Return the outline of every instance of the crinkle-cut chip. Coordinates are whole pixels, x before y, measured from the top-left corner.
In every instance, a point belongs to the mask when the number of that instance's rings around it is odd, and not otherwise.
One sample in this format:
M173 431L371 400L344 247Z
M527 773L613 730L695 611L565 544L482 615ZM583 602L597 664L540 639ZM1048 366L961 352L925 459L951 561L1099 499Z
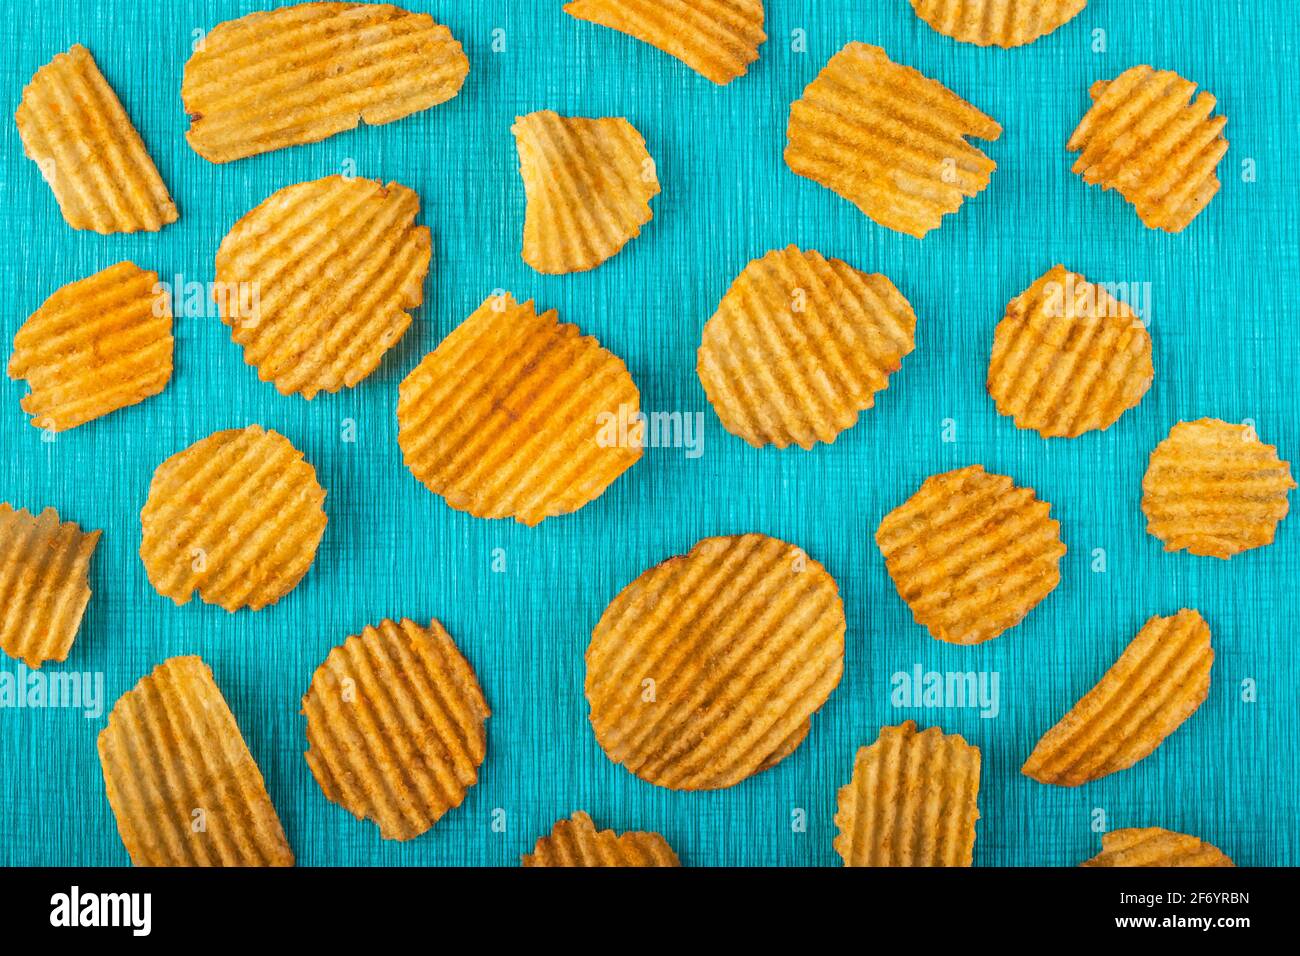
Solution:
M138 866L292 866L295 861L259 769L207 664L195 655L168 658L117 700L97 744L108 797L120 834L133 863Z
M188 602L196 589L202 600L232 612L245 606L257 610L274 603L294 588L312 564L327 521L323 506L325 492L317 482L315 470L283 435L254 426L216 432L166 460L155 471L141 516L143 535L140 552L150 580L157 591L180 605Z
M70 227L104 234L156 231L178 219L178 210L133 124L87 49L78 43L38 70L24 90L15 118L27 155L35 161L54 194L64 218Z
M428 14L414 13L389 4L320 2L299 4L251 14L213 27L185 65L181 90L184 107L192 119L186 138L196 153L217 164L285 147L314 142L356 127L361 120L370 125L387 124L452 99L460 91L470 67L462 47L447 27L437 24Z
M538 838L533 853L522 856L523 867L679 867L681 862L663 836L653 832L633 831L617 834L612 830L597 831L591 818L586 812L576 811L571 818L558 821L549 835Z
M1066 551L1048 503L1038 499L1033 489L1016 486L1010 477L987 473L980 464L929 477L912 497L884 517L875 535L890 575L917 622L927 628L933 637L951 643L968 645L987 641L1020 622L1060 582L1059 561Z
M750 262L732 284L712 318L705 324L697 371L708 397L726 428L756 447L771 443L783 448L794 442L807 450L817 441L830 442L856 422L860 411L873 407L875 393L887 387L888 379L914 347L915 314L908 302L886 276L862 273L842 261L791 246Z
M882 226L920 238L940 225L944 215L956 212L965 200L986 188L997 164L965 140L969 136L995 141L1002 133L1001 125L938 82L909 67L891 61L883 48L854 42L837 52L791 107L784 158L794 173L814 180L855 204L863 213Z
M914 867L971 866L977 826L981 752L958 734L947 735L935 726L918 733L914 720L896 726L883 727L876 742L858 749L851 781L838 791L838 804L834 821L839 831L832 844L847 866Z
M411 311L423 301L423 282L430 266L431 244L429 228L413 224L420 205L418 194L403 185L336 175L280 189L238 221L221 243L217 253L214 292L224 322L232 327L232 338L243 347L246 363L257 367L260 380L272 382L282 394L301 394L310 401L319 391L333 392L356 385L377 367L384 354L398 342L412 321Z
M654 217L648 201L660 192L655 165L639 132L625 119L617 117L594 118L562 116L548 109L519 117L511 128L516 140L526 201L522 256L539 273L558 274L590 270L615 255Z
M1228 558L1243 551L1267 545L1274 540L1277 524L1289 513L1288 491L1297 487L1288 462L1280 460L1275 446L1262 444L1252 427L1209 418L1175 424L1166 438L1153 450L1143 481L1142 510L1146 516L1148 532L1163 541L1166 551L1186 550L1195 555Z
M1057 265L1010 303L1004 318L996 328L986 384L1000 414L1012 417L1018 428L1034 430L1044 437L1074 437L1091 430L1106 430L1127 410L1136 406L1149 389L1154 377L1151 337L1142 319L1126 304L1113 298L1105 289Z
M1087 0L910 0L916 14L938 32L959 41L985 47L994 45L1008 49L1025 45L1060 28L1085 9Z
M1067 150L1080 153L1072 169L1089 184L1117 190L1134 207L1146 227L1176 233L1187 227L1219 191L1216 167L1230 146L1222 134L1228 119L1223 116L1211 117L1217 102L1214 96L1204 90L1191 102L1197 86L1171 71L1156 71L1146 65L1131 68L1112 81L1097 81L1089 91L1094 103L1068 141Z
M750 64L758 59L758 48L767 38L764 29L764 10L762 0L571 0L563 9L572 16L608 27L632 36L674 57L716 84L724 85L745 74Z
M1042 736L1021 771L1038 782L1073 787L1128 768L1151 753L1199 707L1208 695L1213 658L1208 624L1197 611L1185 609L1170 617L1154 616L1148 621L1105 675L1060 721Z
M157 272L143 270L129 262L121 262L96 274L64 286L48 298L17 332L8 371L10 378L27 380L32 391L20 401L22 409L32 417L32 426L53 431L64 431L162 392L173 372L172 316L167 292L159 290Z
M650 783L676 790L720 789L770 767L793 751L806 734L808 722L841 680L844 654L845 614L836 583L823 566L792 545L761 534L702 539L688 554L676 556L644 572L610 603L595 628L587 653L585 688L596 738L609 758Z
M1193 836L1159 828L1124 828L1102 834L1102 852L1079 865L1085 867L1231 867L1236 864L1218 848Z
M454 508L485 518L512 517L530 527L550 516L572 512L596 498L642 455L643 426L638 423L640 395L622 360L570 324L560 323L555 309L538 315L531 301L519 305L507 292L488 298L404 379L398 392L398 439L405 462L415 477Z
M66 660L92 593L88 581L89 564L101 534L99 530L84 533L75 522L62 522L54 508L46 508L37 516L0 502L0 650L36 669L44 662Z

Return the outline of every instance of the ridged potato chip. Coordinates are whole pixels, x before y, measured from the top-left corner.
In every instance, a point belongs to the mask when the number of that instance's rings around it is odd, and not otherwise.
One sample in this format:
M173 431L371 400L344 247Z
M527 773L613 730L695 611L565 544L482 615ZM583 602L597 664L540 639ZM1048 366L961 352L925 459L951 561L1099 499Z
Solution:
M1191 102L1197 86L1170 71L1156 71L1145 65L1129 69L1112 81L1097 81L1089 91L1094 103L1068 141L1067 150L1080 153L1072 169L1089 184L1117 190L1134 207L1146 227L1175 233L1185 229L1216 195L1220 186L1215 169L1230 146L1222 134L1228 118L1211 116L1217 103L1215 96L1203 91Z
M1106 430L1127 410L1139 404L1153 382L1152 339L1144 323L1128 305L1115 299L1103 288L1057 265L1010 303L1006 315L996 328L986 384L1000 414L1012 417L1017 427L1036 431L1044 437L1074 437L1091 430Z
M635 423L641 396L622 361L572 325L560 323L555 309L538 315L530 301L520 305L504 292L486 300L405 378L400 387L397 414L403 459L415 477L454 508L485 518L511 517L532 526L547 517L572 512L600 496L614 480L640 458L643 427ZM617 425L629 424L624 434Z
M1170 617L1154 616L1148 621L1105 675L1069 712L1039 740L1021 772L1042 783L1074 787L1128 768L1151 753L1201 705L1208 695L1213 659L1209 626L1197 611L1185 609Z
M197 589L202 600L232 612L245 606L257 610L274 603L296 586L313 562L328 519L322 507L325 496L313 468L283 435L254 426L215 432L163 462L154 473L147 501L141 513L143 535L140 553L149 578L158 593L180 605L187 603Z
M995 141L1003 132L999 124L938 82L909 67L892 62L881 47L852 42L836 53L791 108L784 157L792 171L815 181L854 203L863 213L882 226L920 238L940 226L943 216L957 211L964 201L986 188L997 163L966 141L966 136Z
M1152 827L1115 830L1102 834L1103 852L1079 865L1085 867L1233 867L1233 861L1218 848L1195 837L1159 828Z
M89 563L102 533L98 530L83 532L75 522L62 522L54 508L46 508L37 516L0 502L0 650L36 669L46 661L65 661L75 639L92 592L88 582Z
M674 557L643 573L614 599L600 618L587 651L585 688L596 738L609 758L650 783L676 790L720 789L736 784L790 754L807 733L808 721L838 684L843 670L845 615L836 583L820 564L791 544L760 534L701 539L688 554Z
M586 812L576 811L571 818L558 821L549 835L539 838L532 853L522 856L522 867L680 867L680 861L665 839L659 833L634 831L617 834L612 830L597 831L591 818Z
M616 117L594 118L560 116L549 109L518 117L511 128L516 140L526 201L522 256L526 263L542 274L560 274L591 270L616 254L654 217L648 201L660 192L655 165L639 132L625 119Z
M1186 550L1193 554L1226 559L1243 551L1268 545L1274 540L1277 525L1289 512L1288 493L1297 486L1287 461L1280 460L1275 446L1262 444L1251 425L1236 425L1209 418L1175 424L1166 438L1152 451L1143 482L1142 510L1146 516L1148 532L1164 542L1165 551Z
M875 393L887 387L889 375L900 367L902 358L913 350L916 317L910 305L886 276L862 273L842 261L791 246L751 261L734 281L704 329L696 367L704 390L727 430L758 447L769 443L785 448L793 442L808 450L818 441L830 442L856 422L860 411L873 407Z
M280 7L218 24L199 43L184 68L181 95L192 124L185 137L196 153L217 164L281 148L318 141L365 123L380 126L455 98L470 69L460 42L427 14L413 13L390 4L317 2Z
M910 0L915 12L935 30L956 40L985 47L994 45L1005 48L1022 46L1056 30L1078 15L1086 6L1087 0Z
M135 866L293 866L294 858L258 767L208 666L196 655L164 660L116 702L98 739L98 750L108 797L123 842Z
M411 312L423 301L423 282L431 263L430 229L413 223L421 205L417 193L399 184L336 175L283 188L240 219L222 241L217 253L214 293L224 322L232 327L232 338L244 348L245 361L283 394L297 393L310 400L320 391L333 392L356 385L377 367L384 354L398 342L412 321Z
M1050 504L1038 499L1032 489L1016 486L1010 477L987 473L980 464L929 477L912 497L884 517L875 536L897 590L916 618L936 638L950 643L971 645L991 639L1018 623L1060 583L1059 562L1067 550L1060 537L1058 522L1050 518Z
M876 742L858 749L851 782L838 791L834 848L847 866L918 867L971 867L977 826L981 752L958 734L946 735L936 726L919 733L915 722L909 720L898 726L883 727Z

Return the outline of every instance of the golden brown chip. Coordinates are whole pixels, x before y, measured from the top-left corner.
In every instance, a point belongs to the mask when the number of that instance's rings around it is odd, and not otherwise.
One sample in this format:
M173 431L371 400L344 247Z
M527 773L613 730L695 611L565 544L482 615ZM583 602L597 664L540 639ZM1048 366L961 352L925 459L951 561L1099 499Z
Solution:
M1097 81L1089 91L1094 103L1068 141L1067 150L1080 153L1072 169L1090 184L1116 190L1134 206L1146 227L1176 233L1185 228L1208 204L1220 188L1215 168L1230 146L1222 134L1227 117L1211 117L1217 102L1215 96L1203 91L1190 103L1197 86L1170 71L1154 71L1146 65L1130 68L1113 81Z
M327 521L322 505L326 494L316 480L315 470L283 435L254 426L216 432L164 461L154 473L147 501L141 513L143 536L140 553L154 589L179 605L187 603L196 589L202 600L232 612L244 606L257 610L274 603L294 588L312 564Z
M1074 787L1127 768L1150 754L1202 704L1208 694L1213 658L1209 627L1198 611L1185 609L1170 617L1152 617L1101 679L1037 744L1021 770L1024 774L1043 783Z
M1288 462L1280 460L1275 446L1262 444L1251 425L1234 425L1214 418L1178 423L1152 453L1143 481L1142 509L1147 518L1147 531L1164 542L1166 551L1186 550L1197 555L1228 558L1243 551L1267 545L1274 540L1277 524L1289 513L1288 491L1297 487Z
M1060 580L1059 561L1067 550L1060 537L1058 522L1050 518L1050 504L1039 500L1032 489L1019 487L1008 477L988 473L978 464L927 478L912 497L884 517L875 536L900 596L908 603L915 619L937 639L956 644L976 644L995 637L1016 624L1057 586Z
M15 118L27 155L36 162L56 198L65 221L76 230L92 230L100 234L157 231L178 218L178 211L148 152L117 97L86 48L78 43L38 70L24 90Z
M531 301L521 305L504 293L489 298L408 375L399 388L398 437L404 460L418 480L457 509L485 518L510 517L531 526L550 516L572 512L599 496L618 476L640 458L643 427L636 423L641 397L623 362L573 325L559 323L555 309L538 316Z
M522 856L523 867L677 867L681 865L677 856L662 835L651 832L634 831L617 834L612 830L597 831L591 818L586 812L576 811L571 818L558 821L549 835L538 838L533 853Z
M758 58L758 48L767 38L763 29L764 13L762 0L571 0L563 9L570 15L626 33L678 59L716 84L724 85L745 74L749 65Z
M883 48L852 42L834 55L791 108L784 159L794 172L818 182L857 205L870 218L881 225L919 238L939 226L944 215L956 212L966 199L985 189L997 164L965 140L969 136L995 141L1003 132L999 124L938 82L909 67L891 62Z
M1216 847L1193 836L1153 827L1122 829L1108 832L1102 835L1103 848L1101 853L1079 865L1085 867L1231 867L1235 865L1229 857Z
M24 509L16 510L7 503L0 503L0 650L36 669L47 660L64 661L70 650L92 593L88 581L89 562L102 532L83 532L75 522L62 523L55 509L47 508L36 517Z
M207 665L196 655L166 659L117 701L97 744L108 796L123 843L136 866L292 866L295 861L260 772Z
M994 45L1005 48L1022 46L1060 28L1084 9L1088 0L910 0L915 12L935 30L956 40L984 47Z
M643 573L610 603L596 626L586 656L586 694L597 739L609 758L648 782L679 791L725 788L769 767L794 750L807 732L808 720L838 684L843 670L845 615L836 583L821 565L798 548L763 534L703 539L686 555L676 556Z
M655 166L640 133L625 118L593 118L561 116L552 111L541 111L518 117L512 129L516 139L526 200L522 257L538 273L556 274L590 270L615 255L653 216L648 201L660 192Z
M196 153L217 164L293 145L314 142L356 127L361 120L370 125L387 124L456 97L470 69L460 42L427 14L412 13L390 4L319 2L280 7L218 24L200 42L183 70L182 99L192 122L186 138Z
M1135 407L1149 389L1154 375L1151 337L1142 320L1126 304L1113 298L1105 289L1057 265L1009 304L1005 318L997 325L986 384L1000 414L1012 417L1019 428L1035 430L1045 437L1074 437L1091 430L1106 430L1128 409Z
M491 714L475 674L442 625L434 619L426 628L404 618L400 623L388 619L335 647L316 671L302 703L310 748L304 756L326 796L359 818L373 819L385 839L407 840L426 832L448 811L460 805L476 779L486 751L485 720Z
M838 807L834 820L839 832L832 844L847 866L921 867L940 866L972 866L976 830L981 753L958 734L946 735L936 726L919 733L914 720L897 726L883 727L876 742L858 749L851 781L838 791Z
M889 376L913 348L916 317L909 303L885 276L861 273L842 261L791 246L750 262L729 288L717 311L704 327L697 368L704 390L726 428L756 447L771 443L783 448L794 442L807 450L817 441L830 442L856 422L860 411L873 407L875 393L887 387Z
M282 394L298 393L310 400L320 391L333 392L356 385L376 368L384 354L399 341L411 322L411 311L423 302L423 282L430 265L431 245L429 228L413 224L420 205L418 195L401 184L335 176L282 188L238 221L224 239L217 253L214 293L224 321L232 327L232 338L243 346L246 362L258 368L259 379L273 383Z

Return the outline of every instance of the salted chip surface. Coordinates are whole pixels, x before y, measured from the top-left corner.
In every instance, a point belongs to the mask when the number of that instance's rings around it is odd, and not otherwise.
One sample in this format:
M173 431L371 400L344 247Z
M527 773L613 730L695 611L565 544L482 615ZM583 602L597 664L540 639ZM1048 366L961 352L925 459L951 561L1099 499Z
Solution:
M995 637L1016 624L1052 591L1060 581L1059 563L1066 550L1048 503L1038 499L1033 489L1016 486L1010 477L988 473L978 464L927 478L912 497L884 517L875 535L890 575L917 622L926 627L935 638L954 644L976 644Z
M310 747L304 756L326 797L359 818L373 819L385 839L407 840L426 832L448 811L460 805L475 781L486 752L486 719L491 714L473 670L442 625L435 619L426 627L404 618L398 623L388 619L335 647L316 671L302 705Z
M758 59L758 48L766 39L763 0L572 0L563 9L570 15L626 33L671 55L716 84L724 85L745 74L750 64Z
M413 13L390 4L318 2L285 6L220 23L207 34L185 65L181 94L192 124L185 136L193 149L211 162L222 163L284 147L318 141L365 123L383 125L450 100L458 94L469 71L469 60L450 30L423 13Z
M1098 81L1089 89L1093 104L1070 138L1066 149L1079 153L1072 170L1089 184L1117 190L1136 210L1144 225L1173 233L1183 230L1206 207L1221 187L1215 169L1230 145L1222 134L1228 118L1212 115L1218 100L1205 90L1194 97L1197 85L1170 71L1156 71L1146 65L1130 68L1112 81Z
M889 375L900 367L902 358L913 350L916 317L910 305L887 277L860 272L842 261L791 246L750 262L732 284L703 332L697 367L704 390L726 428L756 446L797 444L806 449L818 441L830 442L856 422L860 411L873 407L876 392L887 388Z
M518 151L526 201L522 256L539 273L556 274L590 270L615 255L654 217L648 201L660 192L655 165L642 136L628 120L618 117L591 118L563 116L548 110L520 116L512 127Z
M247 427L216 432L166 460L155 471L141 516L143 535L140 553L149 578L158 593L180 605L188 602L196 590L203 601L233 611L245 607L258 610L277 601L295 587L312 564L327 521L322 505L326 494L317 481L314 469L284 436L252 424Z
M920 238L940 226L943 216L957 211L964 201L986 188L997 163L966 141L968 136L995 141L1003 131L997 122L936 81L911 68L891 61L883 48L854 41L835 54L791 108L784 156L792 171L819 183L852 202L877 224Z
M430 229L414 223L420 204L417 193L400 184L336 175L283 188L240 219L222 241L217 253L214 295L224 322L232 327L232 338L243 347L246 362L258 369L259 379L273 383L282 394L299 394L310 400L320 391L333 392L356 385L376 368L385 353L398 342L412 321L411 311L420 305L431 256Z
M937 31L956 40L985 47L994 45L1009 48L1025 45L1063 26L1085 8L1087 0L910 0L917 15Z
M1268 545L1274 540L1277 524L1289 513L1288 492L1297 487L1288 462L1280 459L1275 446L1262 444L1252 426L1232 424L1209 418L1175 424L1166 438L1153 450L1143 481L1142 509L1147 518L1147 531L1164 542L1165 551L1186 550L1195 555L1228 558L1243 551Z
M159 230L179 217L177 208L133 124L88 50L78 43L39 69L25 89L15 117L27 156L35 161L54 194L64 218L70 227L104 234Z
M986 385L1000 413L1013 418L1018 428L1033 430L1045 437L1074 437L1091 430L1106 430L1128 409L1135 407L1153 384L1152 339L1144 323L1127 304L1112 297L1106 289L1058 264L1012 301L996 330Z
M1150 754L1199 707L1208 695L1213 658L1208 624L1196 610L1183 609L1171 617L1152 616L1098 683L1067 714L1040 739L1021 771L1039 782L1064 786L1077 786L1127 768Z
M597 623L586 656L586 693L597 740L609 758L650 783L676 790L719 789L766 769L793 751L807 733L809 719L840 681L843 668L845 616L837 585L824 567L791 544L760 534L702 539L688 554L674 557L643 573L613 600Z
M403 459L415 477L454 508L485 518L510 517L531 526L547 517L572 512L596 498L642 455L643 427L636 422L641 397L622 360L570 324L560 323L555 309L538 315L531 301L520 305L506 292L488 299L406 377L400 386L397 413Z
M549 835L539 838L532 853L522 856L522 866L529 867L676 867L681 865L677 856L663 836L654 832L632 831L619 834L610 829L598 831L588 813L577 811L571 817L557 822Z
M92 593L88 581L89 564L102 531L83 532L75 522L62 522L54 508L45 508L37 517L24 509L15 510L9 503L0 503L0 650L36 669L46 661L65 661L75 638Z
M209 668L197 655L166 659L117 700L97 741L109 801L123 842L135 866L293 866L294 858L259 769Z
M1102 834L1102 852L1079 865L1085 867L1231 867L1236 864L1218 848L1196 837L1160 828L1123 828Z
M883 727L876 742L858 750L851 781L838 791L838 805L834 820L839 832L832 844L847 866L919 867L972 865L976 830L981 752L958 734L945 734L935 726L918 733L914 720L896 726Z

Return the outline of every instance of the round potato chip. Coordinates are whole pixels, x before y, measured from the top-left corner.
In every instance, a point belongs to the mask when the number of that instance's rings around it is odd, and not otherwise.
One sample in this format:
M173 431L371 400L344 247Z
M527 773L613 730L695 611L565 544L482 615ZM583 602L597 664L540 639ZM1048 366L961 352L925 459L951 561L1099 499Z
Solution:
M611 830L597 831L591 817L583 811L577 811L568 819L558 821L549 835L538 838L533 853L522 856L522 866L530 867L680 867L680 861L665 839L658 833L637 831L618 834Z
M1159 828L1152 827L1113 830L1102 835L1103 851L1080 865L1084 867L1231 867L1235 865L1229 857L1216 847L1196 837Z
M985 47L994 45L1005 48L1022 46L1056 30L1078 15L1086 6L1087 0L910 0L915 12L935 30L956 40Z

